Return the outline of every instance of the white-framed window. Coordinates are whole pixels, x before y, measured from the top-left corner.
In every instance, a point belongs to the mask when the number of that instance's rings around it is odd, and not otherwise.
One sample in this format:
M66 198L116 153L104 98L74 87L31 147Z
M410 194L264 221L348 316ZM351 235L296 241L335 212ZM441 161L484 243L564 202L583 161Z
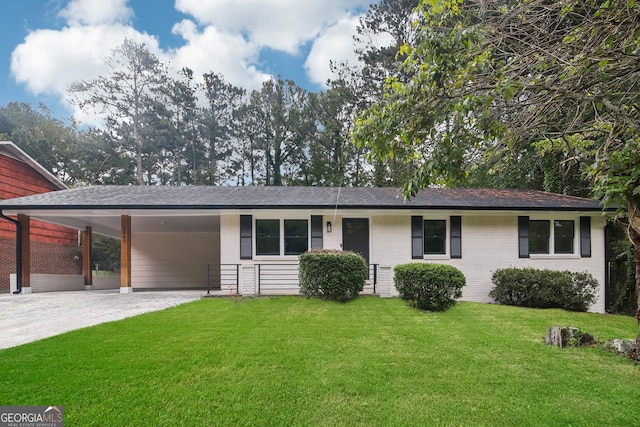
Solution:
M274 219L256 219L255 223L256 255L280 255L280 220Z
M284 255L299 255L307 251L309 247L309 220L292 219L284 220L284 240L283 238Z
M580 217L580 222L575 218L559 216L555 217L544 217L538 216L530 218L522 216L518 218L519 254L520 258L538 255L571 255L590 256L590 222L588 217ZM582 239L575 239L579 234Z
M575 251L574 245L575 227L575 221L571 220L529 220L529 254L573 254Z
M255 219L255 252L256 256L293 256L300 255L309 249L309 219Z
M554 236L554 253L559 254L573 254L575 251L575 246L574 242L575 238L575 221L571 220L554 220L553 234Z
M445 257L454 259L462 257L462 225L461 216L450 216L445 218L439 217L431 218L417 215L411 216L411 250L413 259L439 259Z
M423 223L424 236L423 243L423 253L426 255L445 255L447 252L447 221L443 219L425 219Z

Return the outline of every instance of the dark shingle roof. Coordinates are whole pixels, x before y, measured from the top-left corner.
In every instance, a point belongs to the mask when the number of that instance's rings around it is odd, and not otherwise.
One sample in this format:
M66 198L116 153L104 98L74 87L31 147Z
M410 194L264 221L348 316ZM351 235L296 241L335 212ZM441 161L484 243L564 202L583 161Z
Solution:
M356 188L314 187L216 187L194 186L90 186L1 201L0 209L22 210L125 209L213 209L324 208L415 209L526 210L553 210L598 211L602 209L599 202L589 199L528 190L498 189L449 189L433 188L425 189L409 201L405 201L399 189L366 187Z

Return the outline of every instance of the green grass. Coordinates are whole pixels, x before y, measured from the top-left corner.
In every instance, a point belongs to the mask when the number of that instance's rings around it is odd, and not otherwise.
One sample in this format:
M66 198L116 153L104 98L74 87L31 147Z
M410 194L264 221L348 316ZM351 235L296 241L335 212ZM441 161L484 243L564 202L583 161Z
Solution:
M603 340L636 335L634 318L550 310L538 310L461 302L445 313L417 312L397 299L361 298L346 304L290 297L241 300L205 299L166 310L72 332L0 352L0 405L64 405L66 426L283 425L483 425L616 426L637 425L640 408L640 368L619 356L597 348L561 349L542 345L547 326L577 326Z

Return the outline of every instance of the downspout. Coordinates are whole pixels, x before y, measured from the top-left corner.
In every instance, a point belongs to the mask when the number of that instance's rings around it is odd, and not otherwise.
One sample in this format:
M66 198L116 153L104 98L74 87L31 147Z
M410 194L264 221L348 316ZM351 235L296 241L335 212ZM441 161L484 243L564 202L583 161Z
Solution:
M604 282L605 290L604 296L605 302L605 312L609 314L610 300L611 274L611 235L613 224L608 221L604 229L605 233L605 274L605 284Z
M16 226L16 291L12 292L15 294L19 294L22 290L22 224L18 221L9 217L5 216L0 209L0 218L4 219L12 223Z

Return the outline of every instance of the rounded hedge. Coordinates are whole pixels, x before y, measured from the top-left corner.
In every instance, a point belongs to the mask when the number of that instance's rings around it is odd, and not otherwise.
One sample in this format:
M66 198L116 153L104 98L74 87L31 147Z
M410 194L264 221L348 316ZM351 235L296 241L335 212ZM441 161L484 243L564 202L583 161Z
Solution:
M396 288L400 294L400 298L409 302L416 307L424 310L437 311L443 311L453 306L458 298L462 296L462 289L466 283L465 277L461 271L452 266L441 264L421 263L398 264L394 269L394 280Z
M299 258L299 272L300 294L307 297L319 297L326 300L341 301L347 301L356 298L363 289L368 276L368 267L363 257L353 252L332 250L313 250L302 254Z
M590 274L585 272L577 273L566 271L557 271L545 269L523 268L507 268L498 270L492 274L492 281L495 286L488 295L500 304L536 308L561 308L573 311L586 311L597 300L596 291L598 287L598 281Z

